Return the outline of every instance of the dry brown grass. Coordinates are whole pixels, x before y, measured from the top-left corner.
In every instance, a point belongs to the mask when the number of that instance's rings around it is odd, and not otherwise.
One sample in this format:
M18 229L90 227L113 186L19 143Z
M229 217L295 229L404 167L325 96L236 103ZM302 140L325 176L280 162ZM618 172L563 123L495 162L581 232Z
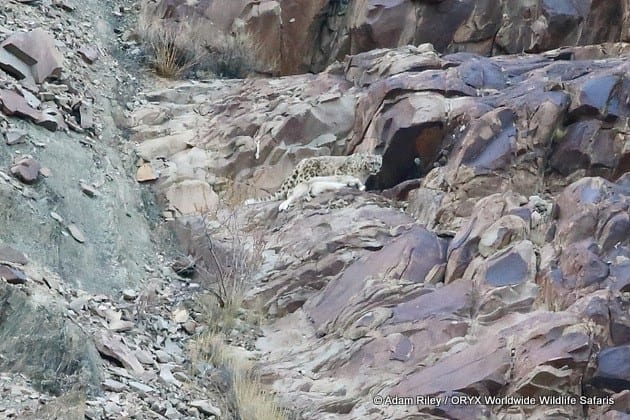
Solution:
M230 393L226 405L232 406L237 413L235 417L245 420L287 420L288 412L278 406L273 395L264 388L251 362L235 355L224 343L223 337L219 334L209 331L198 338L194 343L192 353L197 362L202 361L221 367L229 373Z
M217 215L202 217L204 229L198 236L201 242L196 241L197 247L202 246L205 251L203 256L196 256L198 279L208 293L198 300L206 329L191 343L190 352L193 366L208 364L225 373L229 378L226 382L230 386L223 394L225 398L224 405L230 408L236 418L247 420L285 420L288 414L276 404L274 396L263 387L252 363L232 347L225 344L228 337L236 329L245 324L249 325L261 321L251 319L243 321L246 316L242 308L243 295L252 277L259 268L263 258L264 243L259 239L247 236L239 227L240 219L235 211L220 219Z
M207 48L208 52L208 61L210 70L218 76L228 78L242 78L254 73L268 73L267 66L259 57L259 49L251 37L243 33L235 34L218 34L214 37L213 42L208 44Z
M81 420L85 419L86 403L87 398L85 392L77 389L73 389L67 393L46 403L39 408L31 415L20 417L23 420Z
M138 34L143 41L152 66L159 76L170 78L178 78L190 75L194 72L210 72L219 77L234 78L243 78L253 73L269 73L269 67L276 63L265 63L259 59L259 49L248 35L243 33L226 34L214 28L209 20L187 16L186 22L172 19L163 19L166 13L165 8L158 3L142 0L140 7L137 29Z
M167 30L162 31L156 31L150 41L154 57L153 65L156 72L159 76L170 78L175 78L179 77L195 65L200 56L190 53L179 46L182 32Z
M177 22L162 18L165 12L165 8L148 0L142 0L140 7L137 29L140 37L144 42L152 66L159 76L171 78L180 77L203 61L205 52L200 43L199 33L194 30L194 23L184 22Z

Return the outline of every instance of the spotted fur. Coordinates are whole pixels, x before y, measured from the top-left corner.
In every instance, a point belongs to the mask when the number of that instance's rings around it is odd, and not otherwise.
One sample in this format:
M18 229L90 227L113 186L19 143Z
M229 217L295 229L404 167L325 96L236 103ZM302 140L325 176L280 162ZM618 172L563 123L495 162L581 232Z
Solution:
M297 185L308 182L312 178L339 175L346 175L355 177L364 183L370 175L375 175L380 171L382 164L382 156L359 153L346 156L324 156L305 158L298 163L289 177L285 179L277 192L265 198L254 200L249 200L245 204L249 204L286 199Z

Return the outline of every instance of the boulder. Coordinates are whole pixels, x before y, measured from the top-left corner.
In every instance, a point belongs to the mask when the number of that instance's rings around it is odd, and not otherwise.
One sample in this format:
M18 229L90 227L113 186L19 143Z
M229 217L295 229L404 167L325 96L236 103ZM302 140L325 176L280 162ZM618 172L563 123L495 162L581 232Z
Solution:
M21 181L27 184L33 184L37 182L39 178L41 168L41 164L36 160L32 158L27 157L19 160L16 164L11 167L11 173L17 178Z
M206 182L195 180L185 180L170 186L166 192L166 197L169 203L168 207L175 210L179 214L183 215L200 214L204 214L215 210L218 204L218 196Z
M621 346L606 348L599 353L597 360L597 369L591 381L594 386L619 392L630 388L630 345Z
M0 55L0 67L14 76L19 79L31 79L39 84L50 78L56 78L60 76L63 64L63 56L56 48L54 39L44 29L38 28L28 32L15 32L0 44L0 50L6 51Z

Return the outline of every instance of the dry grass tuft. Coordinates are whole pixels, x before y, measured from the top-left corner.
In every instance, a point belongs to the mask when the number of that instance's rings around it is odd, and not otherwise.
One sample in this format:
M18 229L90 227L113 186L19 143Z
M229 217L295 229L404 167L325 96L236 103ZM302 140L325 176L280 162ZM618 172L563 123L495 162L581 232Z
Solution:
M21 417L24 420L81 420L85 419L86 403L87 398L85 392L79 389L73 389L64 395L54 399L41 406L32 415Z
M145 45L152 66L159 76L170 78L179 78L204 60L205 51L200 45L199 34L194 31L194 26L187 22L177 22L162 18L165 12L164 6L145 0L141 4L138 20L138 33Z
M253 73L261 73L265 72L264 65L258 57L260 54L258 53L259 47L257 47L251 37L242 33L228 35L224 34L218 34L214 38L212 43L207 45L209 69L215 74L220 77L231 78L242 78Z
M240 417L244 419L269 420L283 420L287 419L287 412L278 406L273 395L265 390L261 385L260 378L256 375L252 369L248 369L243 366L232 364L229 368L233 375L233 384L234 394Z
M231 406L235 412L235 417L245 420L284 420L288 419L288 413L277 405L275 398L269 391L265 390L251 362L235 355L224 343L224 339L218 334L209 331L198 338L193 346L192 353L196 363L202 361L221 368L228 373L229 378L226 382L230 384L229 395L227 405Z
M234 78L243 78L253 73L269 73L268 67L276 63L264 63L259 58L259 51L251 37L244 33L226 34L214 28L211 22L206 19L187 17L186 22L163 17L169 15L161 2L156 3L149 0L142 0L137 27L138 34L144 43L151 65L159 76L170 78L178 78L192 75L193 72L210 72L219 77Z
M191 229L191 235L194 245L190 252L196 263L197 279L203 287L217 299L218 307L224 312L235 312L242 306L243 296L250 280L261 265L263 257L264 243L261 237L246 236L241 229L238 213L234 211L220 218L215 216L211 221L207 214L201 218L199 227L201 232L196 235Z
M160 76L170 78L175 78L179 77L195 65L199 56L184 49L179 46L181 37L183 32L178 32L169 30L155 31L150 41L151 49L154 55L153 66L156 72Z

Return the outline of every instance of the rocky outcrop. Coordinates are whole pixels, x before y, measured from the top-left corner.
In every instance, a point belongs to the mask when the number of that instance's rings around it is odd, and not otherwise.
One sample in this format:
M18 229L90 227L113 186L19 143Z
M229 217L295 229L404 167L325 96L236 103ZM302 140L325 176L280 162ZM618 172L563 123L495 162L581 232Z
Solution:
M344 149L344 142L351 130L356 100L356 93L349 82L334 75L325 73L320 76L309 75L297 76L280 84L271 83L267 80L249 80L242 83L216 81L208 84L185 82L168 91L146 92L146 98L150 103L134 111L132 115L132 139L139 141L136 150L145 162L149 162L158 177L157 183L160 190L175 191L181 183L194 181L198 192L190 201L200 203L203 208L215 208L208 187L218 193L231 190L229 201L239 201L247 196L264 194L277 188L296 162L302 158L319 155L340 154ZM175 196L171 192L166 206L168 211L178 214L177 205L171 198ZM167 113L164 106L168 103L171 108ZM256 166L265 161L265 167Z
M106 53L94 62L94 51L107 52L91 35L109 27L96 16L107 15L118 25L129 8L104 9L112 3L86 0L100 15L63 1L3 4L0 15L17 26L0 29L3 39L12 39L11 66L25 73L0 73L2 151L0 155L0 278L0 410L5 416L46 418L44 410L78 408L77 418L211 418L231 415L230 401L217 408L212 391L229 396L231 377L218 365L188 352L192 338L203 332L204 312L195 310L189 299L232 274L244 288L244 309L224 327L237 353L258 362L257 372L294 417L363 419L430 418L459 419L522 416L529 418L621 418L628 415L628 386L630 221L628 44L617 43L565 48L542 53L488 57L488 53L539 49L597 39L618 39L628 12L615 2L509 2L496 9L483 2L413 1L285 3L281 1L239 2L165 2L164 19L212 12L225 31L261 32L270 48L287 51L283 72L322 68L331 58L356 53L322 72L282 78L197 82L164 82L125 104L129 131L118 132L113 122L125 119L108 113L117 75L121 84L131 80ZM277 201L244 206L242 200L272 192L302 157L374 152L383 156L382 170L367 181L368 191L345 189L323 193L279 213ZM47 56L27 53L26 35L33 14L49 27L64 64L37 67ZM171 220L188 254L170 264L149 232L163 229ZM95 27L77 24L74 15L92 18ZM151 187L165 203L162 208L151 204ZM392 403L393 396L414 398L409 404ZM120 141L126 160L109 146ZM250 312L265 320L250 326ZM129 185L132 174L144 185ZM418 41L431 37L436 47ZM561 398L546 405L542 397ZM406 44L394 49L373 47ZM461 404L477 396L477 404Z
M484 55L513 54L525 52L539 52L564 46L593 44L607 42L630 41L630 7L626 0L597 1L583 0L554 2L541 0L531 1L463 1L363 0L355 1L339 0L297 1L267 0L260 2L245 1L205 0L191 4L182 0L164 0L159 3L163 10L162 17L168 20L197 20L200 29L209 28L252 38L259 47L259 59L275 65L275 70L285 74L319 71L335 60L343 60L346 54L356 54L374 49L431 43L441 53L468 52Z
M186 179L203 180L236 209L244 233L264 235L261 267L246 298L246 305L263 309L273 320L257 343L263 376L282 397L283 404L307 418L403 418L413 416L458 419L506 415L518 407L529 417L563 416L573 418L620 415L626 376L609 368L625 357L630 321L626 315L630 248L628 169L628 46L621 44L556 49L539 55L487 57L465 53L440 55L429 45L376 50L349 57L343 70L337 65L318 75L237 83L218 94L214 84L182 84L171 90L146 94L156 102L134 111L134 138L147 143L186 125L201 134L182 151L173 151L164 163L152 158L151 164L164 165L157 185L165 187ZM277 187L288 170L304 156L355 152L383 154L383 167L364 193L350 190L324 194L279 214L276 202L238 208L241 199ZM464 397L497 395L531 399L535 404L481 402L473 406L456 403ZM379 397L424 395L428 398L410 405L375 404ZM586 398L585 406L562 402L553 406L541 404L543 396L566 395ZM185 99L193 89L200 95L207 89L208 103ZM178 110L171 121L160 117L167 107Z
M69 72L68 69L85 67L79 55L92 64L99 55L96 49L83 46L79 41L84 35L79 28L74 28L74 39L69 38L67 46L61 42L67 49L62 50L58 48L59 42L48 32L40 27L32 30L0 31L0 111L8 116L14 116L26 119L51 131L70 129L80 133L87 133L95 137L102 132L102 123L92 121L91 108L96 96L88 87L89 83L79 77L77 72ZM8 5L5 11L8 17L14 14L13 6Z
M623 40L628 40L627 23L628 15L627 4L623 1L597 2L585 1L566 2L524 1L511 2L437 1L416 2L404 0L382 2L365 0L353 2L349 11L348 26L352 52L356 53L375 48L389 48L403 45L430 42L441 52L472 52L484 55L502 53L539 52L565 45L580 45ZM587 30L596 27L598 31Z

